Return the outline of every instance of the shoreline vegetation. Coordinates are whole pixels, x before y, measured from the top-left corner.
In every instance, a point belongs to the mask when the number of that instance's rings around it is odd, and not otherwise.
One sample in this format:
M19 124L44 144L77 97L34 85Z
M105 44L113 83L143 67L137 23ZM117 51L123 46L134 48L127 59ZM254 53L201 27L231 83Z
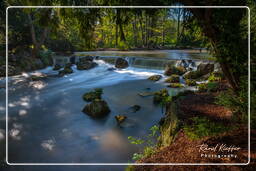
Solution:
M125 125L129 125L129 129L139 132L134 124L143 124L135 122L141 116L154 121L157 116L148 117L146 114L152 109L163 117L148 130L149 134L142 137L127 136L125 140L119 139L111 134L105 148L114 149L118 154L123 150L118 146L113 148L112 138L122 145L126 143L141 150L135 152L129 161L137 163L248 163L248 156L248 99L248 25L247 21L248 13L246 9L184 8L160 9L143 8L139 9L127 8L106 9L102 8L82 9L28 8L22 9L10 8L9 12L8 55L8 76L16 76L24 73L25 77L14 84L35 88L37 94L48 84L55 83L50 90L57 92L56 85L65 90L52 99L57 103L58 99L62 98L70 103L79 104L79 112L74 104L70 107L80 115L65 122L68 126L72 125L75 130L79 129L78 137L88 138L79 133L88 129L86 123L80 128L75 123L85 118L90 121L92 129L101 130L104 124L104 129L117 128L119 134L126 129ZM252 11L251 16L251 83L251 114L250 118L251 134L250 164L246 166L153 166L133 165L125 167L126 171L205 170L252 170L256 168L256 107L255 102L256 96L255 85L256 15ZM175 62L165 62L158 71L153 72L156 62L152 60L139 69L130 65L130 56L136 60L136 55L116 55L114 59L103 60L103 56L85 54L89 52L141 52L146 51L153 52L162 50L192 50L197 56L207 52L211 55L203 60L195 58L186 54L187 58L177 57ZM122 3L118 1L97 1L85 3L89 5L166 5L189 6L197 4L201 6L208 5L204 2L185 0L169 2L169 1L144 2L139 0ZM5 41L5 30L0 28L0 78L4 80L6 73L5 49L3 45ZM210 0L210 4L226 6L237 5L248 6L255 12L256 6L255 1L249 0L234 4L224 1ZM38 4L29 0L25 2L10 0L0 2L0 7L3 9L11 5L20 5L24 6ZM30 73L47 67L54 75ZM94 134L87 142L94 143L103 137ZM80 154L84 151L73 151L70 157L80 160ZM44 5L68 5L61 1L57 0ZM0 25L4 28L5 14L0 13ZM17 131L8 133L13 137L21 134L16 123ZM16 113L23 119L29 109ZM52 150L56 142L50 139L50 146L46 143L48 149ZM1 152L1 165L8 169L4 160L4 156ZM77 1L73 4L84 6L84 2ZM103 150L96 155L108 155ZM103 81L102 85L96 85L97 81ZM114 108L120 109L118 112L112 113ZM49 157L47 152L40 157ZM35 83L40 83L39 87L33 87ZM120 110L125 105L127 111ZM5 138L5 134L1 134L1 140ZM13 92L20 89L14 86ZM30 99L21 103L26 105ZM125 90L127 84L131 90ZM76 93L76 99L70 92ZM69 111L60 111L60 115ZM92 75L100 80L93 80ZM157 59L157 55L153 56L149 57ZM50 105L42 102L40 109L45 104ZM122 101L116 97L122 96ZM90 162L96 159L90 157ZM136 80L131 76L137 75ZM143 106L140 102L148 105ZM146 112L142 113L147 106ZM111 122L106 123L109 118ZM50 100L46 102L55 102Z

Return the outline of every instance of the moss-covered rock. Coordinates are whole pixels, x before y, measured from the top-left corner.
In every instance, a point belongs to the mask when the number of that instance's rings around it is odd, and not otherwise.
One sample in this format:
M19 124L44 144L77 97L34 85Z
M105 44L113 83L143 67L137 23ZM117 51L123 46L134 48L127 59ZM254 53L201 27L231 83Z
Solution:
M182 76L186 79L198 79L202 76L204 75L199 71L189 71Z
M168 86L168 87L173 88L180 88L185 87L180 83L170 83Z
M39 81L47 77L47 75L33 75L29 78L33 81Z
M98 64L94 62L90 61L85 60L87 61L77 63L77 69L80 70L88 70L93 68L97 66Z
M126 120L127 118L127 116L123 115L116 115L115 118L118 124L120 124Z
M127 68L129 65L127 61L125 59L121 58L117 58L115 62L115 67L118 68Z
M147 79L153 81L157 81L161 79L163 77L160 75L155 75L151 76Z
M101 88L97 88L95 89L93 90L95 91L88 92L83 95L83 99L87 102L89 102L93 101L97 99L101 99L101 95L103 94L103 90Z
M159 91L154 93L154 95L153 100L155 104L157 104L161 103L170 96L169 95L169 94L167 89L162 89Z
M185 81L186 85L191 86L196 86L197 84L195 80L190 79L186 79Z
M69 66L65 66L63 70L59 71L59 75L61 76L65 76L64 75L73 73L73 71L70 65L70 68Z
M183 75L186 71L186 69L184 67L180 66L177 67L172 65L171 66L167 65L165 69L165 70L164 74L168 76L170 76L174 74L179 75Z
M83 110L82 111L86 114L92 117L96 118L100 118L105 116L110 113L110 110L107 103L106 102L106 101L100 99L96 99L98 100L95 100L91 103L90 104L86 104Z
M214 82L223 80L224 78L224 76L222 72L215 71L217 72L212 72L208 78L207 80L210 82Z
M180 79L179 75L176 75L174 74L172 75L164 81L167 83L179 83Z
M200 63L197 67L197 71L201 73L203 75L210 73L214 71L214 64L208 63Z

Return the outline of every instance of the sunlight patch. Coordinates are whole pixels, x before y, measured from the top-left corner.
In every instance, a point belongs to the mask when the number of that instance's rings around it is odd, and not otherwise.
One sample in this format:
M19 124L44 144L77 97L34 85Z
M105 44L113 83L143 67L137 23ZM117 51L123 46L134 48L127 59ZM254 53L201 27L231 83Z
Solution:
M46 140L41 143L41 145L45 150L52 151L55 146L56 142L54 138L51 138L53 139Z

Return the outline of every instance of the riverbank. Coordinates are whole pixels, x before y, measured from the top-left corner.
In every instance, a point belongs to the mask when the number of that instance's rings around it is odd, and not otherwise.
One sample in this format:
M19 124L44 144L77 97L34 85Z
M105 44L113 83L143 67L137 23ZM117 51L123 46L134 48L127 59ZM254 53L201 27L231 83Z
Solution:
M219 93L205 93L195 92L197 93L188 94L179 98L173 103L177 104L175 111L173 105L169 107L165 117L165 122L160 126L161 132L159 149L153 154L137 161L139 163L248 163L248 129L247 124L240 124L233 120L233 115L230 109L224 107L216 104L215 99ZM209 169L232 170L253 170L255 167L256 149L254 148L256 145L256 141L255 137L256 133L256 129L251 129L251 162L249 166L170 166L135 166L129 170L142 171L163 171L179 169L180 170L205 170ZM178 120L176 127L171 130L169 129L174 120ZM226 149L231 147L233 149L229 151ZM199 122L201 118L203 122ZM208 132L208 134L204 134L204 132Z

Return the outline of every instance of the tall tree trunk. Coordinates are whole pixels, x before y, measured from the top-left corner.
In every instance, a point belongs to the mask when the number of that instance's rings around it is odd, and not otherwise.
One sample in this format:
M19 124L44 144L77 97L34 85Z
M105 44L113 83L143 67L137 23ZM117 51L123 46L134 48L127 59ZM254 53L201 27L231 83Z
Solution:
M30 26L30 30L32 41L33 46L32 53L32 57L36 58L37 56L38 58L39 49L40 51L41 47L43 44L47 36L48 32L48 28L44 27L46 28L43 28L43 31L39 40L36 39L36 35L34 25L32 18L30 14L28 14L28 17Z

